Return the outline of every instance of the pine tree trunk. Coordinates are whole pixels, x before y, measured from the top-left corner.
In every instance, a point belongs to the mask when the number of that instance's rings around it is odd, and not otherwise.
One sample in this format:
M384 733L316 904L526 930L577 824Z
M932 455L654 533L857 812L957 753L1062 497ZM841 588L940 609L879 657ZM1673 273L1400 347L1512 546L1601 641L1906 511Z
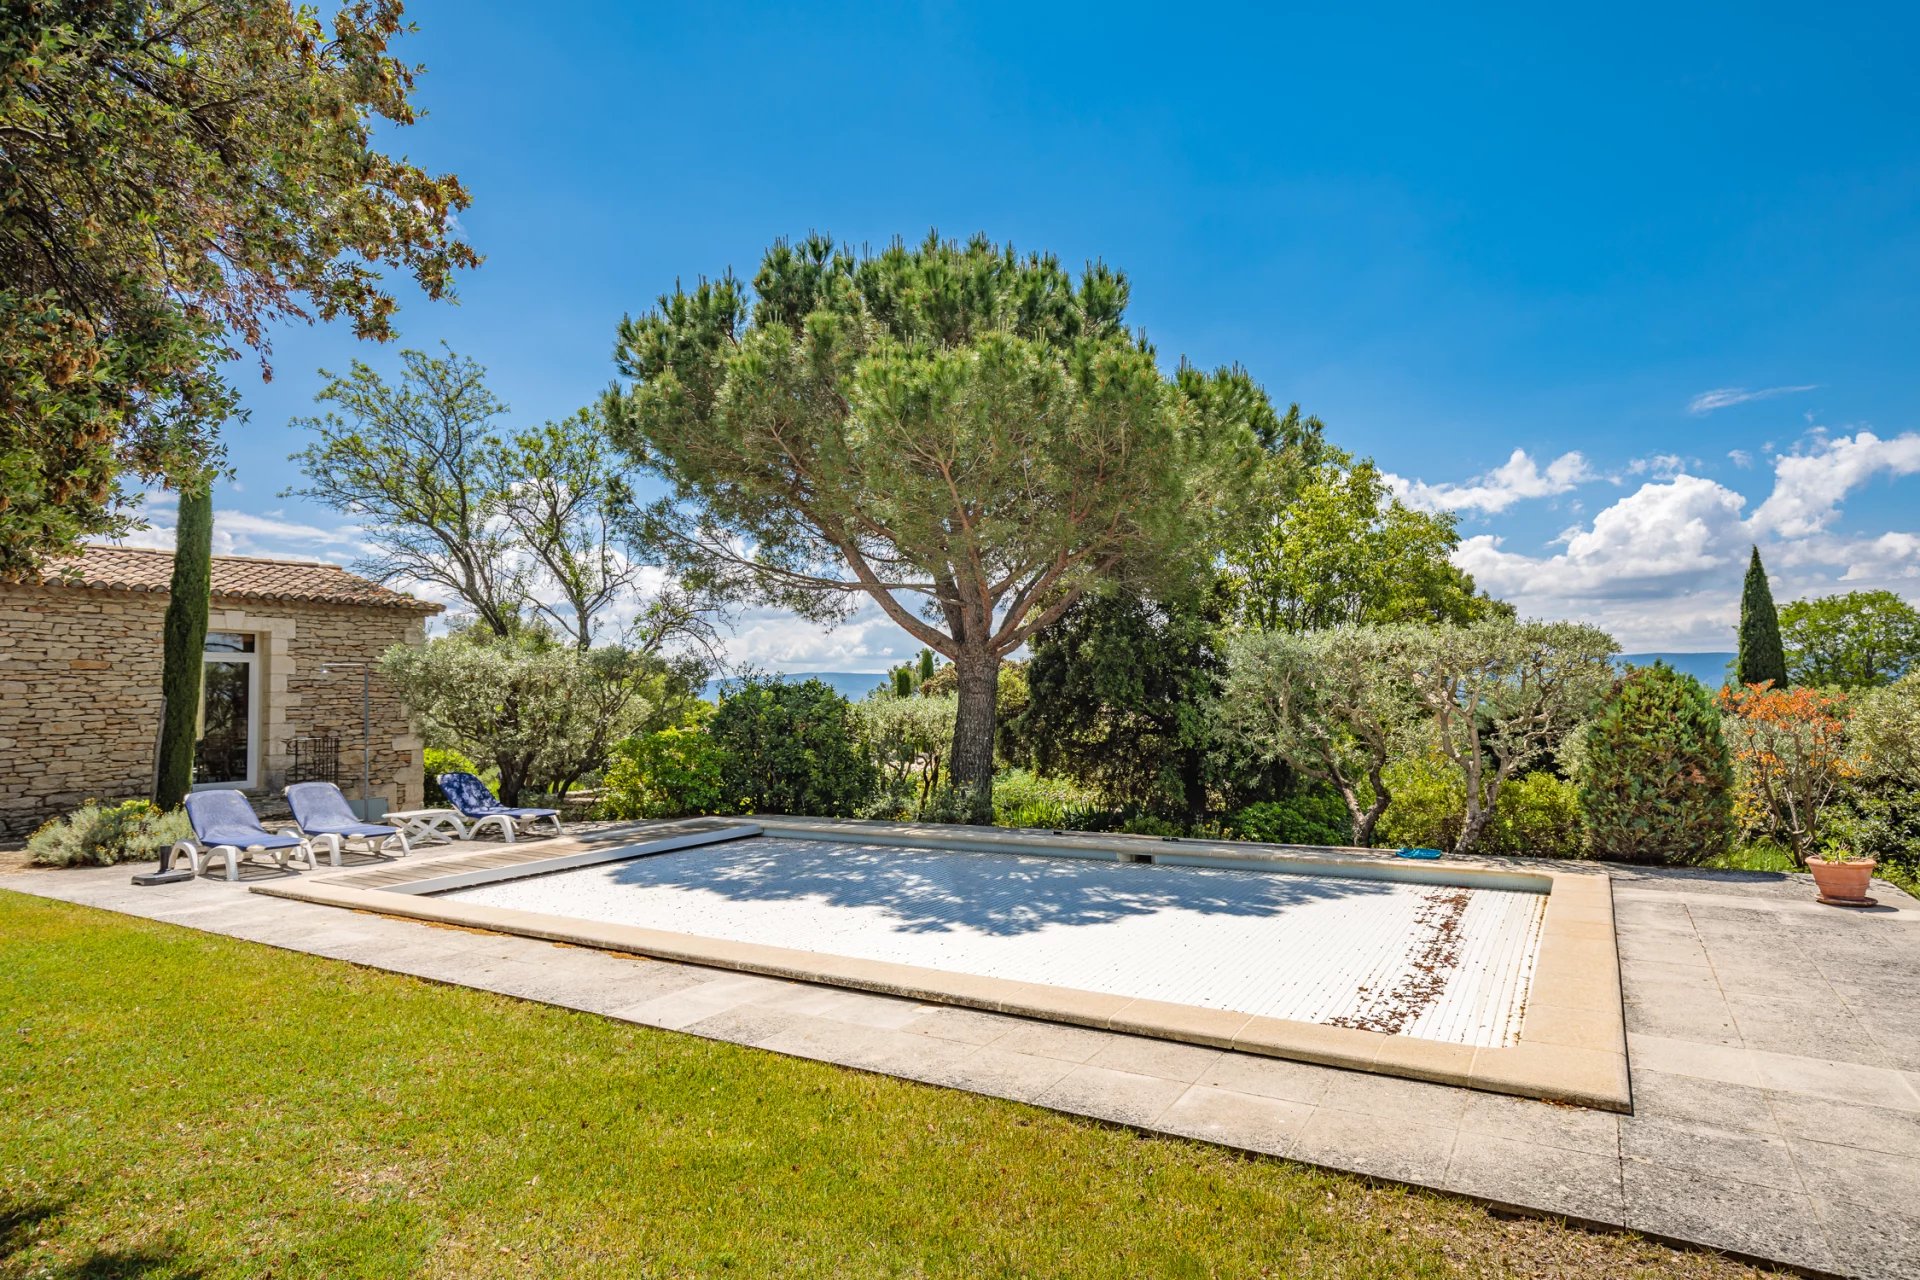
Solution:
M179 498L175 556L163 629L164 640L162 686L165 705L153 802L165 811L177 808L191 789L210 600L210 569L212 517L211 480L199 489L182 490Z
M962 650L953 661L958 685L958 702L949 774L952 787L964 800L969 822L990 822L996 722L999 657L985 650Z

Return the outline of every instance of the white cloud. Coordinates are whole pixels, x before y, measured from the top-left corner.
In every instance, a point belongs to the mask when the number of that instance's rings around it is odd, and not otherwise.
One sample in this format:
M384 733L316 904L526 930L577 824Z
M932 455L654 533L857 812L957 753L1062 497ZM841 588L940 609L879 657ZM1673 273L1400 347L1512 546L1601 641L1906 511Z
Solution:
M1752 390L1736 387L1714 389L1694 396L1689 402L1687 408L1690 414L1701 416L1723 408L1745 403L1816 390L1819 384L1805 384Z
M1499 535L1487 534L1464 540L1454 558L1485 590L1513 602L1523 615L1591 621L1611 631L1627 650L1731 648L1748 546L1758 543L1771 575L1776 598L1786 600L1850 589L1888 588L1912 596L1920 591L1920 534L1896 531L1849 538L1829 531L1847 493L1871 475L1920 473L1920 437L1910 435L1884 442L1865 432L1832 441L1818 436L1804 451L1776 460L1774 490L1750 517L1745 496L1712 480L1683 474L1641 486L1555 540L1550 554L1530 555L1510 549Z
M776 609L752 609L739 616L725 642L726 663L733 670L756 668L781 672L830 671L880 671L918 654L921 647L887 618L876 603L868 601L849 619L829 628Z
M1543 470L1524 449L1515 449L1509 459L1499 467L1463 484L1442 483L1430 484L1383 472L1384 479L1408 505L1427 510L1476 510L1491 514L1501 512L1521 501L1559 495L1597 477L1580 452L1568 452L1553 460Z
M1669 453L1658 453L1646 457L1633 459L1627 466L1627 473L1633 475L1649 475L1659 479L1669 479L1700 467L1700 460Z
M1756 528L1786 537L1804 536L1826 528L1838 514L1840 501L1851 491L1881 471L1895 476L1920 473L1920 433L1909 432L1885 441L1863 429L1853 436L1828 439L1816 435L1811 448L1775 459L1775 489L1755 514Z
M1748 451L1740 449L1733 449L1728 452L1727 456L1737 468L1748 469L1752 467L1754 462L1753 455Z

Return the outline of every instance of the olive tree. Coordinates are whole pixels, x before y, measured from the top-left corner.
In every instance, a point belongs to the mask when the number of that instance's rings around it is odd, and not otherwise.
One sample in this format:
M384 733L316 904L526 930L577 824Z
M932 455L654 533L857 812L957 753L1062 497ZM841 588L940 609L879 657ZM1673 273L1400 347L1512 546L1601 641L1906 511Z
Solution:
M1454 852L1469 851L1492 820L1501 788L1517 773L1555 749L1594 711L1611 687L1614 675L1611 658L1619 648L1608 634L1591 625L1559 622L1515 622L1499 617L1464 627L1450 626L1420 629L1408 666L1411 688L1429 718L1441 756L1460 772L1465 786L1466 817Z
M477 624L419 647L399 644L382 656L380 673L391 682L432 745L452 746L497 772L500 799L511 805L530 787L563 794L573 781L604 764L614 742L627 735L667 727L692 697L686 676L659 658L607 645L585 653L533 628L502 637Z
M1412 688L1412 660L1422 641L1421 632L1408 626L1367 627L1343 626L1314 632L1254 632L1238 635L1229 646L1225 683L1219 706L1224 733L1261 758L1278 759L1302 774L1325 781L1340 794L1352 819L1354 842L1371 847L1376 827L1393 798L1383 772L1408 741L1422 714Z
M1257 458L1256 429L1275 415L1244 372L1162 374L1152 346L1125 326L1126 276L1096 262L1074 278L1051 256L997 248L982 237L856 252L817 236L768 250L749 288L731 274L662 296L651 311L621 322L615 359L624 379L604 400L611 437L670 487L647 514L646 529L692 578L786 606L814 619L839 619L869 598L901 629L954 664L958 696L950 778L977 809L991 789L997 674L1002 661L1103 579L1150 583L1192 571L1213 523Z

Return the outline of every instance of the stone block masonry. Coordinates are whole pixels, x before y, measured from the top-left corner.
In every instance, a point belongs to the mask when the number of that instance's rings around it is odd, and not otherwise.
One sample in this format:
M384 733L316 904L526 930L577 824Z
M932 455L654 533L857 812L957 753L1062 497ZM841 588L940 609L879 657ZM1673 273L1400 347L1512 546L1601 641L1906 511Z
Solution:
M0 836L17 837L90 799L117 800L149 794L160 708L164 591L101 589L83 586L8 584L0 587ZM348 795L356 795L361 771L361 680L359 668L396 643L424 643L424 610L356 604L254 599L214 594L209 629L250 633L256 637L260 784L253 796L276 795L286 782L293 738L330 731L340 737L339 776ZM371 790L395 809L422 804L421 745L396 694L376 673L372 679Z

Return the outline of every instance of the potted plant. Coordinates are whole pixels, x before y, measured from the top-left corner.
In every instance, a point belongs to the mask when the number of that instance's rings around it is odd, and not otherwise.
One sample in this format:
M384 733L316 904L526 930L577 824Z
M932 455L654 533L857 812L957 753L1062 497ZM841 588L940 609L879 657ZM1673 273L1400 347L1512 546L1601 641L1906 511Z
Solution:
M1855 856L1847 845L1837 839L1830 839L1823 846L1821 854L1808 857L1807 866L1814 878L1820 902L1832 905L1857 906L1872 906L1875 902L1868 894L1871 878L1877 864L1872 857Z

